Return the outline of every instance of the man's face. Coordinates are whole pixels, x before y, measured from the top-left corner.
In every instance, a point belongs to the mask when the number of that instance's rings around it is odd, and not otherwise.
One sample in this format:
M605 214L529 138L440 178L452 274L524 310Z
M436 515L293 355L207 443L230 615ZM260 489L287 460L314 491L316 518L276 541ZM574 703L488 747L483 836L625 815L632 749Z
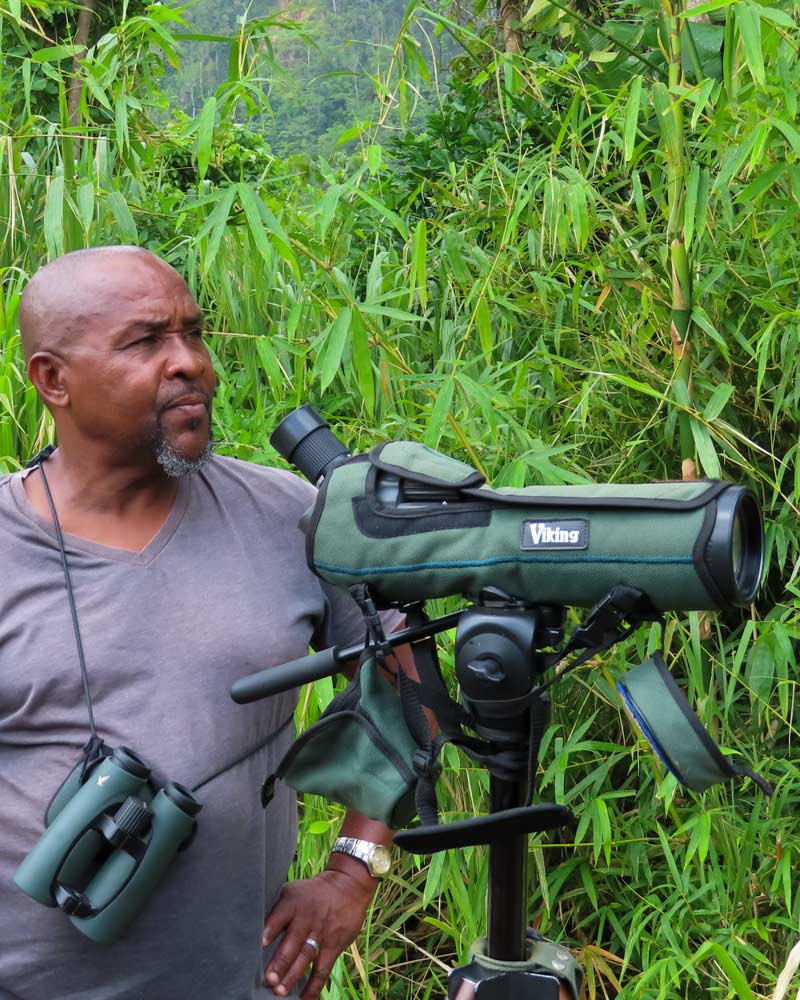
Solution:
M122 256L116 260L104 262L97 301L87 308L88 322L66 364L73 424L85 437L112 445L123 462L151 462L154 457L173 475L189 471L208 454L211 435L211 409L216 377L204 342L200 309L181 277L158 261L142 256Z

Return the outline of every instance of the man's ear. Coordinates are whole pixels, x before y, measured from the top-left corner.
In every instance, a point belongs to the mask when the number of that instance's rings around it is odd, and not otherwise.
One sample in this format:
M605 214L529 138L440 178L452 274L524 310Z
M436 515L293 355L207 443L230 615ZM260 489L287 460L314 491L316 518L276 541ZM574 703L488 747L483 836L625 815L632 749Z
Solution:
M69 402L69 394L64 378L64 361L54 353L47 351L41 351L34 354L28 362L27 371L30 380L45 404L51 409L66 407Z

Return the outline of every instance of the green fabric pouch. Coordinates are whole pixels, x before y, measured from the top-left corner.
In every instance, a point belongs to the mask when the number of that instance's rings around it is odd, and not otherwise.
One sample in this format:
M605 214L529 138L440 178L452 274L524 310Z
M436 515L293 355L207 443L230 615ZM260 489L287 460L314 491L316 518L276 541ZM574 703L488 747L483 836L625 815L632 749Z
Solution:
M653 656L623 676L617 686L623 700L638 727L656 754L681 785L700 793L715 784L740 776L749 776L769 795L773 789L761 776L746 767L732 763L722 754L671 674L660 652L656 652Z
M299 792L317 794L381 822L389 828L398 829L407 825L416 814L414 798L417 779L413 763L416 745L404 719L400 698L378 670L375 656L371 655L362 664L358 675L343 692L336 696L317 723L299 736L262 789L262 801L265 806L272 797L275 782L280 779Z

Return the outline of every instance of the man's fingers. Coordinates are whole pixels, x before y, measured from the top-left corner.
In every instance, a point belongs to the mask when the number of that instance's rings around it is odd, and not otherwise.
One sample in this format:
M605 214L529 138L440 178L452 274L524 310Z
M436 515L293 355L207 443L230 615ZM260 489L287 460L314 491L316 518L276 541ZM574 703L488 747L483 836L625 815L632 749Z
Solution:
M275 905L265 920L262 939L262 943L265 948L286 928L290 925L295 915L295 906L283 895Z
M316 962L318 957L318 950L306 939L293 961L289 965L285 973L281 975L278 983L273 986L273 991L279 996L283 996L289 993L300 980L308 971L309 966ZM320 984L313 993L304 992L303 996L317 998L327 979L327 974L323 974L321 964L319 969L315 966L311 981L312 982L319 978Z
M331 975L336 956L327 957L327 955L321 954L319 959L315 962L311 976L301 996L301 1000L318 1000Z
M307 939L312 936L310 929L303 931L294 924L286 933L275 954L269 963L265 975L265 981L279 995L285 995L298 980L302 974L316 957L316 952Z

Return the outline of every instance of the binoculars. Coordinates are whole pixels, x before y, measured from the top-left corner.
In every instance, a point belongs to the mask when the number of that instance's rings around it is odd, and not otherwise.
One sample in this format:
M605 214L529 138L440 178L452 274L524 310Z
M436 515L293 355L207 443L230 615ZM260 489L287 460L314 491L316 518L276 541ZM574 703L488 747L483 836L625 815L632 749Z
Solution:
M121 746L87 772L78 765L55 795L45 815L46 830L15 873L15 882L26 894L46 906L62 908L79 931L100 944L110 944L117 940L142 909L178 852L188 846L194 834L201 805L182 785L171 782L157 789L152 781L150 767L134 751Z

